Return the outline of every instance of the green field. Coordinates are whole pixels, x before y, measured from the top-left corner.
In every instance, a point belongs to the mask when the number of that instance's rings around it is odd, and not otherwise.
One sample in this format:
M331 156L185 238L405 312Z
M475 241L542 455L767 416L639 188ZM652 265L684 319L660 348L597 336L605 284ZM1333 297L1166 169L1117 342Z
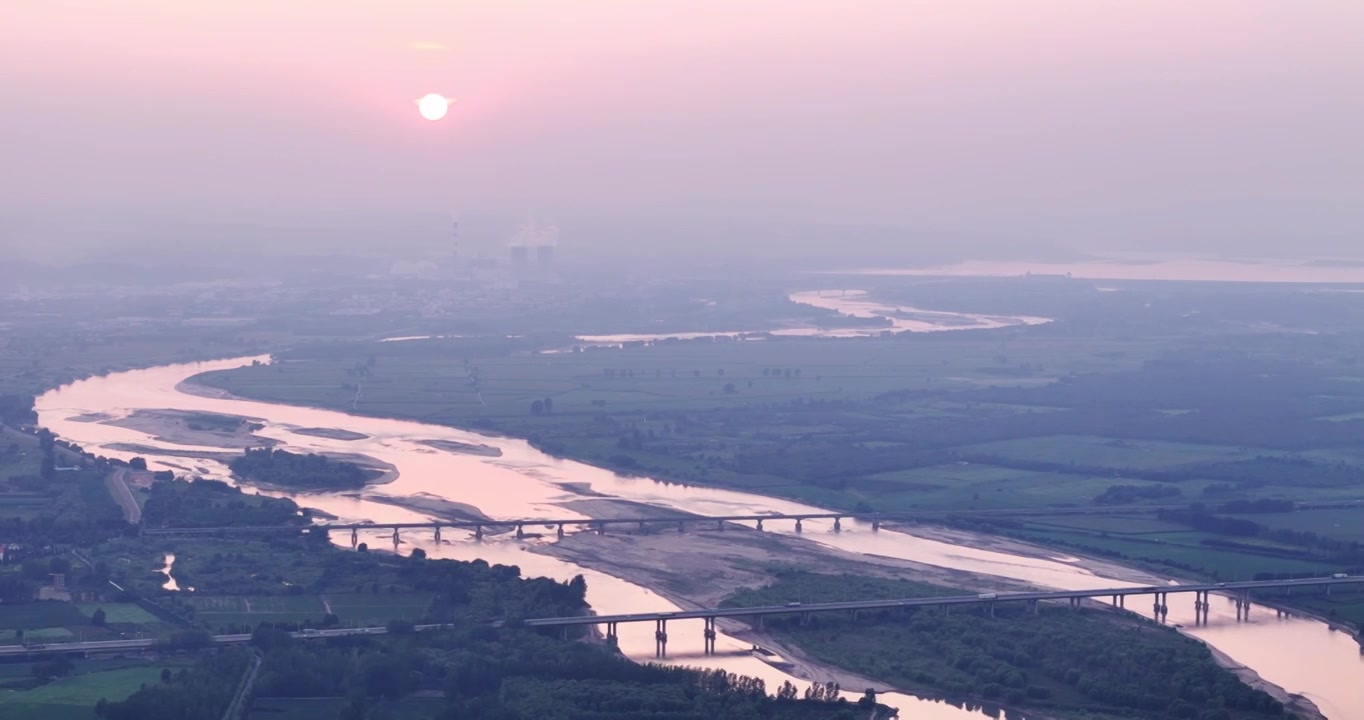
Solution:
M185 599L195 608L195 618L211 627L217 627L221 625L245 625L254 626L260 623L318 621L325 615L324 605L316 595L273 596L209 596L192 595Z
M425 614L431 603L434 594L425 592L393 593L326 594L321 598L343 622L349 624L383 624L392 619L417 620Z
M16 604L0 604L0 629L14 630L21 629L27 631L40 628L63 627L73 625L89 625L89 618L74 605L70 603L54 601L36 601L36 602Z
M1079 435L1053 435L967 446L962 450L1016 460L1072 463L1083 466L1143 469L1158 469L1203 462L1246 460L1265 452L1246 448L1153 441L1131 440Z
M419 619L424 615L434 595L428 592L330 593L323 595L238 596L188 596L184 599L195 608L195 618L211 628L229 625L254 626L262 622L270 623L277 622L287 623L320 622L327 612L327 606L344 624L381 625L392 619Z
M1349 508L1301 510L1289 513L1234 515L1272 528L1316 533L1347 541L1364 542L1364 507Z
M158 683L163 668L177 669L184 665L122 659L106 661L77 661L74 674L28 690L0 690L0 716L8 720L63 720L70 719L89 720L93 717L93 707L101 699L116 701L126 698L144 684ZM31 665L19 664L12 667L31 675Z
M661 343L655 346L544 355L526 354L470 361L482 393L471 387L458 342L385 343L363 349L363 354L378 354L378 362L368 370L358 411L369 414L427 418L443 423L483 417L525 417L532 400L552 397L556 414L587 414L665 406L675 410L748 405L803 398L818 399L864 398L889 391L952 386L967 388L995 380L997 341L982 338L948 343L920 343L907 353L907 343L864 339L856 343L783 339L752 342ZM301 404L350 409L355 393L354 360L345 358L213 372L196 380L245 396L280 398ZM1032 378L1050 381L1059 369L1090 371L1128 367L1141 359L1131 355L1101 357L1088 342L1080 352L1073 341L1057 339L1028 343L1011 350L1010 362L1041 367ZM1130 343L1100 343L1102 351L1130 347ZM977 411L999 414L1001 405L987 405ZM952 366L949 380L942 371L945 364ZM771 369L781 370L780 376L763 375ZM734 393L725 392L726 384L734 384Z

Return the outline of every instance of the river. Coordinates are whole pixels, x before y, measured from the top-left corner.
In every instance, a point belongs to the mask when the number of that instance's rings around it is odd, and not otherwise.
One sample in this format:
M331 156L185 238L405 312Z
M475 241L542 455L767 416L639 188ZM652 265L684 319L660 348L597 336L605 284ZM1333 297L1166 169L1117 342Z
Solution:
M822 327L806 325L792 325L763 330L711 332L701 331L666 333L633 333L577 336L577 340L591 346L617 346L625 343L724 337L737 338L748 336L824 337L839 338L871 337L884 333L952 331L970 329L991 329L1021 325L1034 325L1052 322L1050 318L1029 316L991 315L951 311L929 310L907 306L891 306L873 299L864 290L814 290L791 293L788 298L791 302L834 311L859 319L879 318L889 323L856 327ZM387 338L387 341L422 339L418 337Z
M722 490L666 484L643 478L624 478L604 469L548 456L519 439L485 436L462 430L407 421L354 416L332 411L184 393L179 385L197 373L240 366L258 358L241 358L117 373L76 382L40 396L37 405L42 425L93 452L126 459L138 453L110 448L126 442L157 449L141 452L153 465L225 478L226 468L215 462L186 456L185 452L222 450L160 441L144 432L88 419L96 413L118 418L138 409L174 409L258 417L265 427L257 433L297 450L331 453L360 453L393 465L400 474L394 482L357 492L291 495L302 505L317 508L348 521L402 521L426 519L422 513L381 502L382 497L436 497L474 505L493 518L576 517L561 504L581 497L584 491L675 510L708 515L818 511L812 507L789 501ZM1275 610L1256 606L1249 622L1238 623L1229 599L1215 597L1209 626L1189 631L1279 686L1312 699L1330 718L1364 718L1364 668L1354 639L1314 620L1277 618ZM1049 558L1024 557L935 541L903 531L872 532L851 522L838 534L828 522L807 521L804 539L861 554L902 558L931 565L1016 579L1041 587L1078 589L1132 584L1095 575L1062 554ZM526 573L564 580L581 573L588 581L588 600L598 613L669 611L677 606L646 588L542 554L524 551L525 543L503 536L479 542L448 530L438 547L426 533L407 533L404 548L421 547L431 556L516 564ZM677 620L668 650L688 662L764 678L774 688L789 676L743 651L748 645L727 636L720 638L718 649L736 654L699 658L701 631ZM901 709L903 716L932 720L977 717L982 714L907 696L884 695L884 701ZM621 649L630 657L647 661L653 654L652 625L621 625ZM500 458L436 450L421 441L442 440L500 448ZM1169 622L1193 626L1192 600L1172 597ZM316 428L342 428L368 437L341 441L295 431ZM387 535L377 532L364 539L377 547L386 542ZM769 532L790 533L795 530L769 522Z

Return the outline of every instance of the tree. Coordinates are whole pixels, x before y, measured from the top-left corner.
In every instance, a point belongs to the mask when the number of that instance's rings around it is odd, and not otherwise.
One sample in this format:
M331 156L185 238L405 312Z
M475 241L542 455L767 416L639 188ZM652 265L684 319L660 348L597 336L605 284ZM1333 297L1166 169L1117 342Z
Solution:
M92 624L99 627L103 627L106 626L106 612L101 608L97 608L92 615Z
M134 457L129 462L129 467L134 470L139 471L145 471L148 469L146 460L141 457Z
M172 671L168 668L163 668L160 674L160 678L162 683L170 683L172 679Z
M414 560L424 560L427 558L427 554L424 549L420 548L415 548L410 552L410 557Z

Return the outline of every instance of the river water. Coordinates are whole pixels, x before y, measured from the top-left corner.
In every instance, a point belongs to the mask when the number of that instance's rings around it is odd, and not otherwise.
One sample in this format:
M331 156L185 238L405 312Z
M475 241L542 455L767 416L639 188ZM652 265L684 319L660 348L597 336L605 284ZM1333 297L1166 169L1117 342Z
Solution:
M258 417L266 427L257 433L300 451L363 454L393 465L400 474L394 482L359 492L291 495L302 505L317 508L348 521L405 521L427 519L425 514L378 501L384 497L438 497L476 506L492 518L575 517L561 503L582 497L571 488L675 510L708 515L815 511L819 509L789 501L728 491L660 483L646 478L623 478L607 470L546 455L518 439L485 436L453 428L300 407L186 394L177 386L197 373L242 366L256 357L128 371L80 381L42 395L37 402L41 423L61 436L99 454L126 459L141 453L154 465L225 478L222 464L185 455L222 448L175 445L136 430L88 420L95 413L121 418L136 409L176 409ZM1355 641L1312 619L1279 619L1273 609L1256 606L1249 622L1238 623L1229 599L1214 597L1210 625L1190 632L1289 691L1308 696L1331 718L1364 718L1364 667ZM1130 583L1097 576L1060 554L1050 559L1010 555L884 530L876 534L851 522L835 534L829 522L810 521L803 537L833 548L1020 580L1041 587L1076 589L1124 586ZM669 611L677 606L646 588L542 554L524 551L526 544L502 535L479 542L448 529L440 546L426 533L406 532L404 550L421 546L430 556L520 565L524 573L566 580L580 573L588 580L588 601L598 613ZM701 658L701 627L674 620L668 651L684 663L717 667L766 679L771 689L790 677L745 652L747 644L725 635L717 647L735 654ZM901 709L902 716L931 720L978 717L982 714L907 696L883 695L884 701ZM645 660L653 658L652 625L641 623L620 626L621 649L630 657ZM436 450L421 441L442 440L500 448L501 458ZM1173 596L1168 621L1193 626L1192 598ZM359 440L337 440L295 431L314 428L340 428L369 436ZM389 535L378 531L362 539L381 548ZM144 446L138 453L110 448L123 442ZM767 523L768 532L792 533L785 523Z
M839 312L857 318L867 319L878 318L888 320L889 324L858 327L836 327L792 326L756 331L649 333L636 333L578 336L577 340L589 345L606 346L637 342L651 342L670 339L685 340L712 337L736 338L760 333L773 336L850 338L878 336L883 333L952 331L968 329L991 329L1020 325L1035 325L1051 322L1051 318L1007 315L988 315L962 312L929 310L907 306L893 306L877 301L861 290L814 290L793 293L788 296L791 302ZM386 338L390 341L420 339L420 337Z

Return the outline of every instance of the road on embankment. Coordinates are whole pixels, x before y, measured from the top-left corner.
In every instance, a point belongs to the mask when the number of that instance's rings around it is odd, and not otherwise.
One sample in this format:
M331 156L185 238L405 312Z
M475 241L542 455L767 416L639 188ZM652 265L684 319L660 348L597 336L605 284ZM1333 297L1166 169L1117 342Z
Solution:
M126 521L130 524L136 525L141 522L142 512L127 483L128 468L116 468L105 477L106 485L112 497L121 507Z

